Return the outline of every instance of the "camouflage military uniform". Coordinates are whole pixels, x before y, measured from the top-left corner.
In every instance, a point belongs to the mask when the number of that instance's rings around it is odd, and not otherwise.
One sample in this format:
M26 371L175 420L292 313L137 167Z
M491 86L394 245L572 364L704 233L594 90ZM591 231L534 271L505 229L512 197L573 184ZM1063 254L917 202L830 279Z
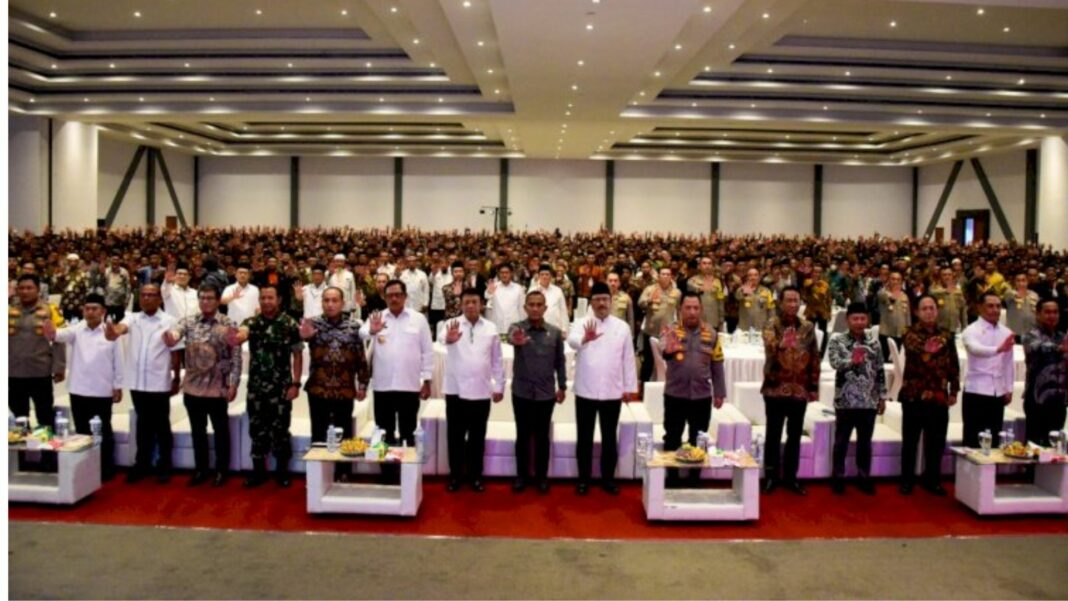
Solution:
M250 361L247 398L249 419L249 433L252 443L251 455L253 459L264 459L270 450L281 465L291 455L290 430L292 403L284 398L292 380L291 353L300 352L303 346L297 322L289 315L281 314L271 320L261 314L247 319L242 324L249 331Z

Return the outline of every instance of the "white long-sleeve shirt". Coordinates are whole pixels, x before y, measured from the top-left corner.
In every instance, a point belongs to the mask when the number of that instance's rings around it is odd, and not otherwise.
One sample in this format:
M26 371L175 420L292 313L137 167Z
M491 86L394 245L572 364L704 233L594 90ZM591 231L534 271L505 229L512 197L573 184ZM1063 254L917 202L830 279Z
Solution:
M433 373L433 345L427 320L423 314L405 307L396 317L390 310L382 311L385 327L377 336L371 337L369 317L360 328L361 337L372 339L372 374L371 385L374 391L394 391L415 392L420 390L423 382L431 380Z
M117 341L108 341L105 336L105 328L102 321L95 329L89 327L86 321L81 321L75 325L57 330L55 342L69 345L70 353L68 390L71 394L95 398L112 397L114 390L123 388L123 369L121 352Z
M963 330L962 338L968 355L967 370L964 383L964 391L975 394L1000 397L1012 393L1015 376L1014 354L1012 349L1003 353L998 353L998 347L1009 337L1013 336L1013 332L1002 324L993 325L981 317Z
M163 340L163 332L176 328L178 320L171 315L158 309L155 314L149 315L143 312L126 314L121 323L128 328L127 334L121 339L125 345L125 367L124 384L130 391L153 392L169 392L171 388L171 353L182 348L182 342L172 348L166 346Z
M488 315L500 332L507 332L510 326L526 318L524 306L526 293L523 287L513 281L506 285L497 281L493 295L487 288L486 294Z
M322 299L323 294L328 286L325 280L320 286L315 286L314 284L310 284L303 286L303 317L309 319L317 317L323 314Z
M435 271L430 275L432 291L429 310L436 310L440 311L445 309L444 288L452 283L453 279L450 270L443 271Z
M546 309L544 317L545 321L559 328L565 333L569 330L569 321L567 311L567 305L562 291L557 285L550 283L549 288L542 288L540 284L534 283L529 290L533 291L537 290L545 296L546 302Z
M505 378L500 340L497 328L492 322L481 317L473 324L465 317L461 316L455 320L449 320L449 326L454 321L460 321L461 338L454 343L445 345L447 350L443 390L446 395L458 395L461 399L472 400L489 399L494 392L503 394L505 386Z
M343 311L351 311L355 309L356 287L354 275L346 269L342 269L340 272L331 272L327 281L328 285L332 287L336 287L342 290L344 299L343 306Z
M229 299L227 306L227 316L237 324L241 325L245 319L255 316L259 308L259 288L251 283L244 286L235 283L225 287L221 297ZM242 296L237 297L239 289Z
M173 284L165 282L161 288L161 295L163 300L165 313L166 312L180 321L182 318L196 316L200 313L197 291L191 287L187 287L183 289Z
M591 316L601 337L585 344L581 343L585 335L585 321L578 323L568 336L567 342L576 352L576 366L574 388L576 396L594 400L620 400L625 392L637 393L638 386L631 330L625 321L609 314L603 321Z
M428 306L430 295L430 289L428 277L421 269L405 269L400 275L399 279L405 284L407 296L406 307L410 308L416 311L424 311Z

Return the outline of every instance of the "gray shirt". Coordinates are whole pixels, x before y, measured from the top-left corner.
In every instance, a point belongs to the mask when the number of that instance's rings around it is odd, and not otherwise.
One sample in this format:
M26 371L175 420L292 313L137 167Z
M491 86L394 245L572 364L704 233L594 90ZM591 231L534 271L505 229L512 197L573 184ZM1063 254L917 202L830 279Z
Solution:
M511 333L517 329L523 329L528 339L527 344L520 346L513 346L515 351L513 367L512 397L533 400L555 400L556 389L565 390L567 386L567 378L562 331L555 326L543 321L541 325L536 327L531 324L529 320L523 320L514 324L509 330L507 341L511 344Z
M676 353L663 353L667 364L665 390L666 396L691 400L709 400L714 395L721 398L726 396L725 379L723 364L724 360L717 333L706 324L702 323L698 328L688 329L677 323L668 327L675 330L683 350Z

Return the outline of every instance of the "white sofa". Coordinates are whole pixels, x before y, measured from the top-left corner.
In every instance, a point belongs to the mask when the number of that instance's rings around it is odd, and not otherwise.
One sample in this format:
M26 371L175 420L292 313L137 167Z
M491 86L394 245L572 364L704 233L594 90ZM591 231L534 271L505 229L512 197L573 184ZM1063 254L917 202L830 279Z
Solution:
M797 477L802 479L823 478L830 476L831 430L834 415L828 416L822 411L823 407L818 403L810 403L806 410L800 448L799 464ZM750 434L752 438L762 436L766 439L766 418L763 398L760 392L761 382L735 382L731 397L734 404L748 420L751 425ZM783 444L786 439L786 429L784 425L782 437Z
M483 475L489 477L513 477L517 474L515 450L517 433L512 402L511 381L507 380L505 386L504 398L499 403L492 403L487 425L483 464ZM440 410L440 419L435 418L437 430L436 457L437 473L444 475L450 474L449 463L446 410L444 400L435 400L441 405L434 415Z
M116 466L127 467L134 465L136 451L136 435L131 415L133 411L132 399L128 391L124 391L123 398L120 403L112 405L111 424L115 441L114 462ZM61 409L70 421L70 429L74 432L74 421L70 406L70 398L65 386L66 381L54 386L54 409ZM36 425L35 414L31 403L30 415L31 425Z
M552 417L549 478L578 478L578 467L576 454L577 446L577 428L575 420L575 398L570 386L563 403L557 405ZM623 403L620 413L617 441L618 460L615 476L619 479L633 479L638 477L636 467L636 448L638 425L633 409L634 403ZM595 426L593 447L592 478L600 478L601 435L599 419Z
M725 402L721 409L713 409L710 422L705 430L710 437L710 443L721 450L734 450L740 447L749 450L750 422L733 403ZM649 434L653 444L657 450L662 450L666 431L664 427L664 382L647 382L643 402L630 404L629 408L635 419L638 434ZM701 477L730 480L734 471L730 468L704 469ZM683 441L688 438L685 431Z
M876 477L900 475L902 442L901 411L899 403L888 403L883 415L877 416L872 438L872 462L870 475ZM827 459L832 463L818 468L817 472L831 475L833 466L833 449L836 426L834 411L834 382L821 381L820 386L820 401L807 411L820 410L829 424L829 432L831 452ZM846 476L853 476L857 474L855 456L857 435L855 429L851 435L845 463Z

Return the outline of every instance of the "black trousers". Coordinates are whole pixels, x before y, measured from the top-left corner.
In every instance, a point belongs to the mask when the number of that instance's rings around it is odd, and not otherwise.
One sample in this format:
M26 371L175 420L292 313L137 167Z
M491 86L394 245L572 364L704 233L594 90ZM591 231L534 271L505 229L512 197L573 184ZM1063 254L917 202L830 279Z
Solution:
M52 377L34 378L9 378L9 408L16 417L29 417L29 406L32 399L38 425L46 425L54 428L54 402Z
M639 382L647 382L651 380L655 372L655 365L650 340L650 335L643 333L641 335L642 340L641 361L639 376Z
M311 425L311 441L321 443L326 442L327 429L331 424L342 429L344 438L348 439L353 436L353 429L352 416L354 405L354 399L328 399L309 395L308 400Z
M694 400L666 395L664 401L664 451L675 451L682 445L682 435L685 428L687 432L687 441L692 445L696 444L698 433L703 431L707 433L710 423L712 408L712 398ZM678 479L679 469L670 468L666 475L669 480ZM701 469L689 469L689 477L694 480L699 480Z
M418 391L374 391L374 415L375 423L386 432L386 440L389 445L396 445L400 441L406 441L410 447L414 447L415 443L414 433L417 426L420 401Z
M857 437L855 451L855 460L860 478L869 478L871 470L872 446L872 439L877 413L876 409L835 409L836 418L832 468L832 477L837 478L843 478L845 474L845 463L852 432L857 431Z
M922 433L924 448L924 470L922 480L927 485L937 485L941 478L941 467L946 441L950 407L936 403L908 400L901 403L903 417L901 482L910 485L915 481L917 449Z
M728 333L733 334L737 328L739 320L739 316L726 316L725 319L726 326Z
M111 423L113 397L90 397L71 394L70 399L71 409L75 430L78 434L91 435L90 421L95 416L99 416L102 422L102 436L101 461L102 473L107 474L113 473L115 465L114 457L115 453L115 441Z
M432 336L436 341L437 338L437 325L446 318L444 309L439 310L433 309L428 310L428 320L430 329Z
M822 331L823 333L822 341L820 345L820 356L824 358L829 341L828 330L828 322L826 319L819 317L814 317L809 320L814 323L818 330Z
M1046 404L1029 403L1025 402L1023 407L1026 419L1026 439L1046 448L1050 445L1049 432L1063 430L1065 426L1066 414L1068 410L1064 404L1044 403Z
M169 414L170 410L170 392L161 392L131 391L137 421L136 426L137 449L134 469L146 472L151 469L154 450L158 448L159 456L158 469L161 474L169 474L171 469L173 440Z
M881 334L878 337L885 364L886 363L891 363L891 358L889 352L889 345L888 340L893 339L898 347L899 351L903 351L903 338L894 336L885 336Z
M963 432L963 446L976 449L980 446L979 435L983 430L989 429L992 435L992 444L996 449L1000 444L1000 438L999 434L1003 426L1004 410L1004 401L1002 397L990 396L964 392L962 402Z
M534 475L540 481L547 479L550 450L550 439L551 419L556 404L555 399L543 400L534 400L513 396L513 407L517 431L517 438L515 451L517 463L517 477L524 479L529 478L531 463L531 446L534 446Z
M766 435L764 458L765 478L780 478L780 460L781 462L781 477L787 481L795 481L799 463L801 438L803 431L803 422L807 404L804 400L796 399L765 397L766 423ZM780 458L781 439L785 422L787 441Z
M455 395L446 395L447 442L449 458L450 479L461 480L465 475L472 480L481 479L483 472L483 462L487 424L491 406L491 399L468 400Z
M111 317L113 322L117 324L124 318L125 314L125 306L109 306L106 308L107 316Z
M622 400L594 400L576 396L576 417L577 439L576 452L580 482L587 483L592 479L592 459L595 428L599 415L601 436L601 478L606 483L614 482L618 458L617 432L622 403Z
M209 471L209 454L207 428L209 418L214 432L215 467L216 471L222 473L228 472L230 468L230 447L231 443L228 422L227 408L228 404L225 398L202 397L186 394L183 400L189 417L193 440L195 468L199 473Z

